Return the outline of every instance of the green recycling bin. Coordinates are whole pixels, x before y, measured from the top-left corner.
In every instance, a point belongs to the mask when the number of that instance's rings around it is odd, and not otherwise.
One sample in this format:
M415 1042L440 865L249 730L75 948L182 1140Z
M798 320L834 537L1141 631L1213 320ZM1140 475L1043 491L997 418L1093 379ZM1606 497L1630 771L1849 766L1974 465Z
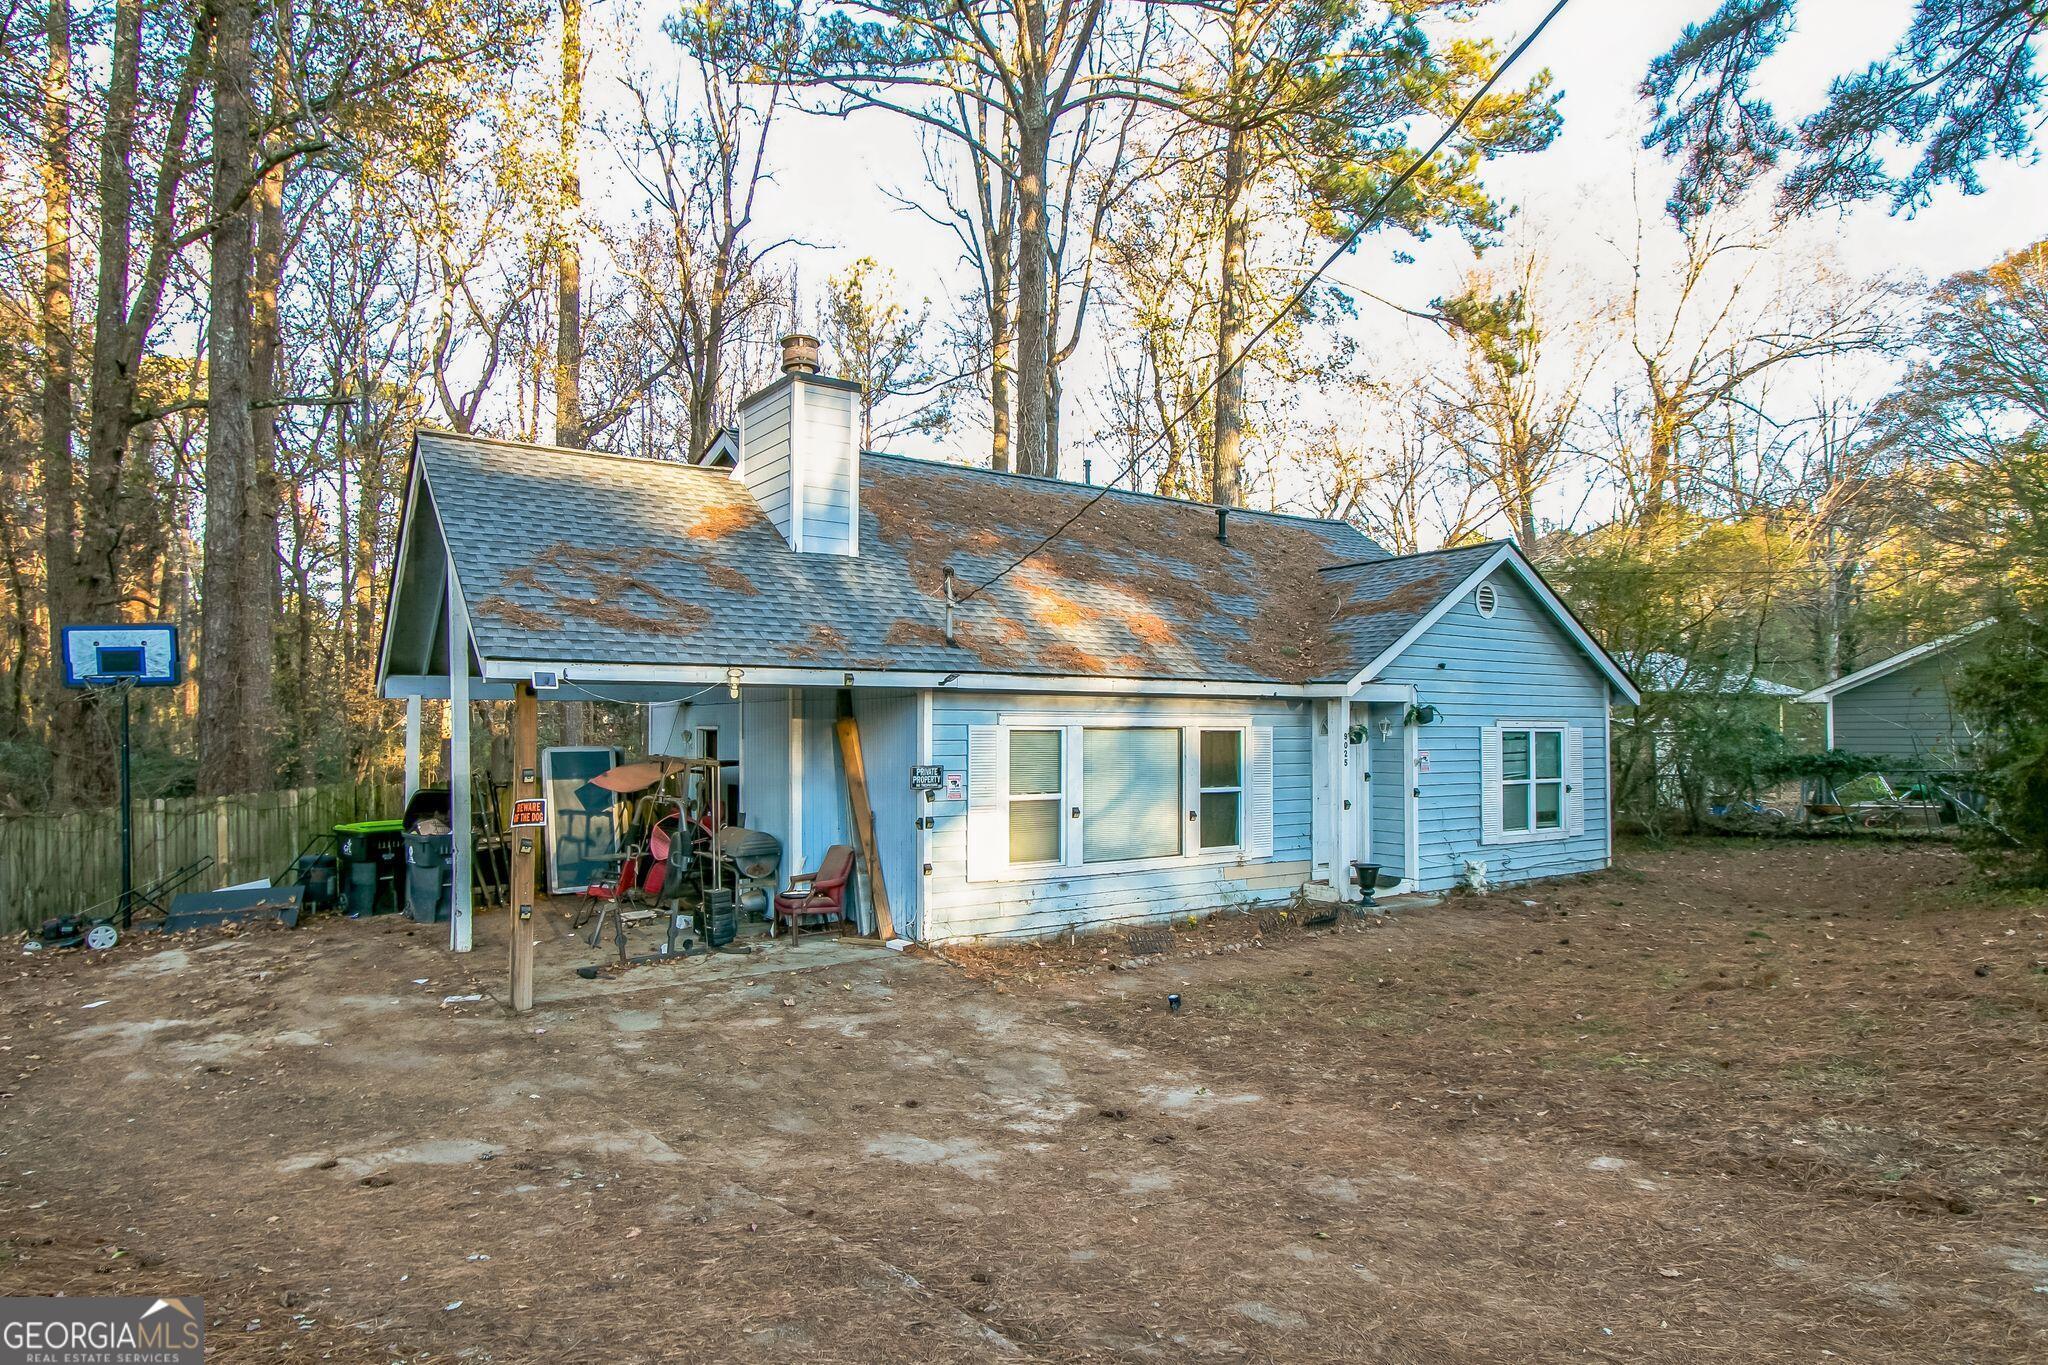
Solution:
M404 869L403 821L396 818L349 822L333 827L340 852L341 880L346 900L346 913L353 917L401 910Z

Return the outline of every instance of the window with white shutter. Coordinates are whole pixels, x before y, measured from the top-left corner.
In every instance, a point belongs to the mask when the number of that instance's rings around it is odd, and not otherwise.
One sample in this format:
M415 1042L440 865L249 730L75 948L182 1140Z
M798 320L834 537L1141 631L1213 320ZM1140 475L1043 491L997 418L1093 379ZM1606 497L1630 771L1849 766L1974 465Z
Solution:
M1481 730L1482 843L1507 843L1558 839L1583 830L1582 781L1582 732L1574 727L1544 722L1504 722Z

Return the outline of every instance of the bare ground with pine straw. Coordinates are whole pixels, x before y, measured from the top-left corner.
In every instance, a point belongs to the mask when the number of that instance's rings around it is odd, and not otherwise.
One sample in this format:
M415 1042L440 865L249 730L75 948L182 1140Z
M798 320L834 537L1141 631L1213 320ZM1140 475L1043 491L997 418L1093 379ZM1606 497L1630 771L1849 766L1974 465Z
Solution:
M1940 846L1721 843L1626 851L1616 872L1321 931L1277 917L1214 920L1132 965L1126 940L946 951L942 960L799 948L748 973L669 965L574 989L515 1021L492 1002L441 1002L501 985L503 943L480 921L479 952L457 960L402 924L328 925L23 961L0 992L0 1292L203 1293L214 1360L1093 1360L2029 1360L2048 1349L2048 908L1971 887L1963 862ZM586 956L558 939L542 946L543 987Z

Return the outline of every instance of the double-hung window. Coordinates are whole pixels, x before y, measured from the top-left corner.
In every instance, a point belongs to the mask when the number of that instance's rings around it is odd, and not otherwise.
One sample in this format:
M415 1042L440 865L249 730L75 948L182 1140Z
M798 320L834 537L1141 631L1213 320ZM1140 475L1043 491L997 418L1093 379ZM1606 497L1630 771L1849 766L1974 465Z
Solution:
M1500 732L1501 829L1506 833L1536 833L1563 829L1565 785L1563 770L1564 734L1562 728L1503 728Z
M1243 842L1244 734L1243 729L1201 729L1199 741L1198 796L1197 818L1199 847L1204 850L1238 848Z
M1007 827L1011 864L1059 864L1065 861L1065 731L1058 729L1015 729L1009 734Z

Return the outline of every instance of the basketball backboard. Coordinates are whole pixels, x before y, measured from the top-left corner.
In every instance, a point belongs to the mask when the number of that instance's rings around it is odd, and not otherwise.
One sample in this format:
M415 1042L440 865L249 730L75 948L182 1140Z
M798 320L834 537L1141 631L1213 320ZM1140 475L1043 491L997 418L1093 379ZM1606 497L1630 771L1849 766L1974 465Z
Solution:
M180 657L175 626L167 624L139 624L131 625L81 625L64 627L60 633L63 682L68 687L103 686L124 683L136 686L174 686L180 681Z

